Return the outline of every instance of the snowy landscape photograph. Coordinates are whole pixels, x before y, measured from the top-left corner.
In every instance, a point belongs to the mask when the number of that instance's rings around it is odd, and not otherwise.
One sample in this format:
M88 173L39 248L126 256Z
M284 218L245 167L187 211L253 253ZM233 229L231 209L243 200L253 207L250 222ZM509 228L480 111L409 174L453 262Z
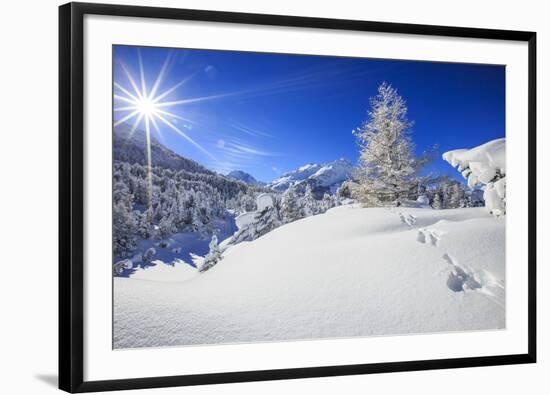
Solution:
M506 329L506 183L505 66L493 65L193 49L181 49L114 45L113 49L112 218L113 349L268 342L498 330Z

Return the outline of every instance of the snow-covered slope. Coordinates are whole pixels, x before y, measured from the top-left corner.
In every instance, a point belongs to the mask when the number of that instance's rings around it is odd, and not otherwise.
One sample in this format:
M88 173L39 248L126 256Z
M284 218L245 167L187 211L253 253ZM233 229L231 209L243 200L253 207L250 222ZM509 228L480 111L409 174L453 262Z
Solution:
M266 184L263 183L258 181L251 175L250 174L240 170L233 170L227 174L227 177L244 182L248 184L256 186L261 186Z
M325 187L329 188L338 186L344 181L350 178L353 168L352 163L346 159L342 158L335 161L324 164L307 164L297 169L284 174L273 181L267 186L279 191L283 191L294 185L307 181L313 184L312 187Z
M145 132L137 128L133 134L130 133L132 128L128 125L123 123L114 128L113 137L113 159L116 161L127 162L131 164L138 163L143 165L147 164L146 151L146 143ZM201 173L213 175L216 174L194 161L183 157L168 148L162 144L153 136L151 136L151 158L153 166L157 166L175 170L184 170L193 173Z
M336 207L324 214L310 217L280 227L252 242L243 242L226 250L220 263L208 271L180 283L151 281L126 278L114 278L114 347L118 348L283 340L492 329L504 328L505 220L491 216L482 208L439 210L407 208L362 208L352 205Z

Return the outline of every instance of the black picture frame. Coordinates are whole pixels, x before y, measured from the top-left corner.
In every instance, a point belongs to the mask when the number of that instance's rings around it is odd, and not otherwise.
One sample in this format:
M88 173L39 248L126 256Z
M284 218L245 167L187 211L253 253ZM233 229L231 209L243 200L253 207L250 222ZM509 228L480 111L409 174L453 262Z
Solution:
M388 372L412 371L529 363L536 363L536 33L532 32L377 22L197 10L82 3L69 3L59 7L59 388L70 393L209 384L351 375ZM84 231L84 183L83 88L84 18L87 14L197 21L359 31L517 41L528 43L528 205L528 334L528 353L522 354L381 363L311 367L303 368L139 378L99 381L84 381L83 313L84 305L83 239Z

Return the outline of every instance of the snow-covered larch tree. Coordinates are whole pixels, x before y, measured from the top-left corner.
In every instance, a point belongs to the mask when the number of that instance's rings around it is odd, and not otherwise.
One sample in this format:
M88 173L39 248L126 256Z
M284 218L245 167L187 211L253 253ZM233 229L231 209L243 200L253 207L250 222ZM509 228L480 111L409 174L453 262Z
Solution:
M418 171L431 159L431 155L425 155L419 158L414 158L414 144L411 139L410 132L413 122L407 118L407 106L405 101L392 86L384 82L379 86L377 95L370 99L371 108L368 114L368 119L357 129L353 133L357 137L360 148L359 166L356 173L358 184L355 189L354 194L359 201L368 205L377 205L395 202L407 197L418 188Z

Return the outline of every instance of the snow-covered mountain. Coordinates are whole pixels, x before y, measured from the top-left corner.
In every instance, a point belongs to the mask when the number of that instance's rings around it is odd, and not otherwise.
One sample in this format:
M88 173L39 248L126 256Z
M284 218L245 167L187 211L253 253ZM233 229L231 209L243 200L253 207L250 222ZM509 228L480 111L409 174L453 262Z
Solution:
M144 130L137 129L130 136L131 128L128 124L122 123L114 128L113 139L113 157L115 161L126 162L132 164L137 163L142 165L146 165L146 139ZM182 157L162 144L153 136L151 136L151 157L153 166L176 170L184 170L193 173L201 173L213 175L216 174L203 166L193 160Z
M314 189L334 192L342 182L350 178L352 173L353 167L352 163L348 159L341 158L332 162L321 164L310 163L284 174L280 177L272 181L268 186L273 189L279 191L283 191L287 189L291 186L308 183Z
M250 174L240 170L233 170L227 174L227 177L244 182L247 184L257 186L261 186L266 184L259 181L258 181L251 175Z

